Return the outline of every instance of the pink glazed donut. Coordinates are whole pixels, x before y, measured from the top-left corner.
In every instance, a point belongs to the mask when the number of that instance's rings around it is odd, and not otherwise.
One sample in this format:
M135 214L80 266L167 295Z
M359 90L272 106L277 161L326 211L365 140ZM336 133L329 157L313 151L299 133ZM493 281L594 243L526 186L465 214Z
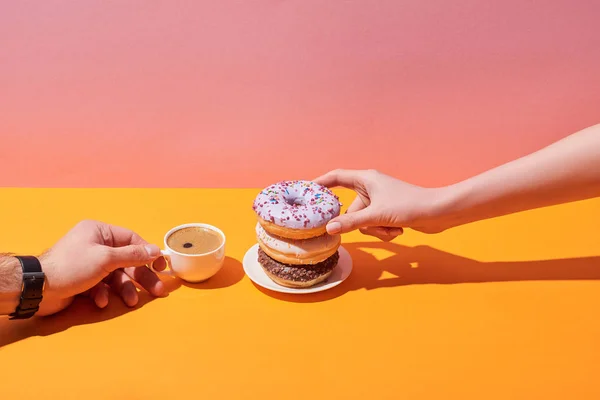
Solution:
M339 215L341 206L339 199L330 189L310 181L300 180L280 182L267 187L258 194L253 205L253 209L256 213L260 224L269 234L291 239L307 239L320 236L326 233L326 226L329 221Z

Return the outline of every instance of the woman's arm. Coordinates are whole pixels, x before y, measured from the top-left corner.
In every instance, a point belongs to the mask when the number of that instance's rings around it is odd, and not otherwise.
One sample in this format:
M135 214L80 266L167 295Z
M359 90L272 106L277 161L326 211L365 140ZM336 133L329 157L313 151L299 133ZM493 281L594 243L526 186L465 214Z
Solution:
M376 171L334 170L318 178L315 181L328 187L343 186L354 190L358 194L346 213L329 222L327 229L329 233L345 233L356 229L384 240L390 240L402 233L402 228L410 228L427 233L436 233L463 224L531 209L600 196L600 125L596 125L573 134L538 151L455 184L439 188L425 188L409 184Z
M447 202L442 212L451 226L459 225L475 221L541 207L591 198L600 196L600 125L596 125L571 135L543 149L446 188Z

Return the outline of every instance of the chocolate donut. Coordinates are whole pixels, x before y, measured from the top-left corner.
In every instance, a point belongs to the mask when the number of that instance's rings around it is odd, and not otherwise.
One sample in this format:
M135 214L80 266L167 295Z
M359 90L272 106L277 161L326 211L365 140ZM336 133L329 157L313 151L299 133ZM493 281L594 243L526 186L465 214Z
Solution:
M339 254L337 251L330 257L319 263L311 265L299 265L285 264L277 261L268 256L260 247L258 250L258 260L263 269L270 279L283 286L294 288L304 288L313 286L324 281L331 275L339 260Z

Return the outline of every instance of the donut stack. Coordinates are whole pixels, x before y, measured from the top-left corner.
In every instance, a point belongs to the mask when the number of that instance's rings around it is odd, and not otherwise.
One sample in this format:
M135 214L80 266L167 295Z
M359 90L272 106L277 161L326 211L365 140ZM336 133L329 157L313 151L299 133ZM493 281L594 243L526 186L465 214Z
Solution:
M256 234L259 246L258 261L269 278L280 285L293 288L307 288L325 281L332 273L338 262L339 256L338 249L341 243L341 235L328 235L325 228L329 221L339 215L341 205L337 196L327 188L310 181L285 181L274 184L261 191L254 200L253 209L257 216Z

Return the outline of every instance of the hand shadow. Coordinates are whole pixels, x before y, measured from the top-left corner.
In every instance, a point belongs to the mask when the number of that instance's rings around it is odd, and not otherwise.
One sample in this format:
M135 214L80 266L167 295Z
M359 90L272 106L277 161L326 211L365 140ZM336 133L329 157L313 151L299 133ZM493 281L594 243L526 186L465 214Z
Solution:
M327 291L302 295L286 294L260 289L263 293L282 300L294 302L318 302L333 299L353 290L371 290L418 284L449 284L524 281L567 280L600 280L600 256L562 259L517 261L505 262L482 262L450 253L428 246L409 247L394 243L378 242L361 242L343 244L353 258L353 271L345 282ZM392 254L389 257L379 260L364 249L382 249ZM381 278L385 274L392 277Z
M115 318L138 309L155 300L160 300L160 298L152 296L145 291L138 291L139 301L135 307L127 307L119 297L111 292L109 304L105 309L98 309L89 298L82 296L77 296L72 305L57 314L45 317L36 317L26 320L8 320L8 318L0 319L0 348L12 343L34 336L48 336L68 329L74 326L97 323ZM240 262L230 257L226 257L223 267L215 276L203 283L193 284L187 283L177 278L164 274L159 275L165 286L167 295L183 286L195 289L212 289L230 286L241 280L243 276L243 270Z

